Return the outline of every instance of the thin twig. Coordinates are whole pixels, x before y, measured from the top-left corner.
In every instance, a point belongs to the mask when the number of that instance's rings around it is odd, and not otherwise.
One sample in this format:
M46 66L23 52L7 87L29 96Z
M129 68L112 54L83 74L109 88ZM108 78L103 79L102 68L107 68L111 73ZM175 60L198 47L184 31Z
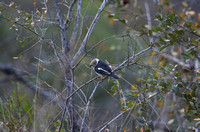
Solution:
M113 72L117 70L125 64L133 59L139 55L140 55L146 52L151 49L152 49L152 46L151 46L147 48L132 56L127 59L117 66L113 71Z
M97 79L98 78L100 77L98 76L97 76L92 79L88 81L76 89L71 95L66 98L67 101L69 98L70 98L80 90L85 86L90 83Z
M195 32L190 30L185 27L180 25L180 24L173 22L175 24L184 30L190 33L191 34L195 35L196 37L200 37L200 35L196 33Z
M62 65L64 65L59 53L57 51L55 47L57 45L51 40L44 39L44 42L48 43L51 47L53 50L59 64L62 69Z
M185 132L183 125L183 119L181 118L181 114L178 107L178 103L176 98L176 94L174 92L172 96L173 96L173 102L175 103L174 110L176 112L176 116L178 124L178 125L180 128L180 132Z
M95 86L95 87L90 96L87 103L85 110L84 117L83 117L80 129L80 132L82 132L83 126L83 125L85 122L85 120L88 110L91 100L96 90L102 81L100 80Z
M43 89L42 89L36 85L25 78L23 77L23 73L20 72L14 69L12 66L8 65L0 64L0 71L4 72L7 75L11 77L14 77L10 79L15 80L16 80L23 83L24 84L32 90L36 92L36 91L40 91L39 94L51 100L51 98L52 100L55 96L56 95L50 92L48 92Z
M165 58L174 62L185 68L191 69L193 67L191 65L183 62L177 58L169 55L165 53L161 53L161 55Z
M61 119L61 124L60 124L58 132L60 132L62 127L63 122L67 109L67 104L69 99L71 99L71 97L75 94L82 88L86 85L90 83L100 77L98 77L98 76L88 81L82 85L67 97L65 102L66 102L65 106Z
M111 120L104 125L103 126L99 131L100 132L102 131L109 125L114 121L124 114L125 113L129 111L131 111L129 113L130 115L130 113L134 108L135 107L137 106L135 102L135 105L132 105L132 107L127 109L127 110L122 112L116 116Z
M167 128L169 132L171 132L170 129L165 121L163 120L158 112L159 111L155 111L157 110L151 105L149 101L147 101L148 104L156 114L160 120L164 123L165 127Z
M77 12L76 19L76 23L74 29L74 30L71 37L70 41L69 45L70 43L70 48L71 46L72 45L73 45L75 41L75 39L77 35L77 31L79 24L80 19L81 9L82 0L79 0L78 3Z
M114 35L110 37L104 39L98 42L94 45L88 50L85 52L85 53L77 63L78 64L74 65L73 69L76 68L85 57L86 56L95 48L98 46L99 46L99 44L103 43L103 42L113 38L122 37L129 36L127 34L124 34L120 35Z
M11 22L12 23L13 23L24 28L27 28L22 24L21 24L16 21L12 21L9 19L2 16L0 16L0 18L4 19ZM42 39L45 39L43 37L38 34L38 33L34 31L30 28L26 29L31 32Z
M57 17L58 17L61 30L61 35L62 49L65 54L68 50L69 52L69 49L66 36L66 26L63 20L60 9L58 2L58 0L54 0L55 5L56 9Z
M73 7L75 4L77 0L73 0L73 1L70 5L67 15L67 19L65 23L65 24L68 28L69 24L71 15Z
M147 19L148 24L149 28L150 31L152 29L152 25L150 12L148 3L146 1L144 4L145 6ZM153 43L153 38L151 35L149 38L150 43Z
M49 42L49 39L46 39L36 32L34 31L30 28L31 29L26 29L36 35L38 37L45 42L49 44L54 51L54 52L59 63L62 69L62 62L60 58L61 58L59 54L58 54L56 49L55 48L55 44L51 39ZM23 27L21 28L26 28L24 25L19 23L15 21L12 21L12 23L18 24L16 25ZM0 18L2 18L8 21L10 19L0 16Z
M91 24L83 41L81 44L80 48L79 49L73 58L71 62L71 65L74 65L75 62L80 55L83 51L86 45L87 41L89 38L94 28L94 27L96 24L99 18L101 13L105 7L108 1L109 0L104 0L96 15Z

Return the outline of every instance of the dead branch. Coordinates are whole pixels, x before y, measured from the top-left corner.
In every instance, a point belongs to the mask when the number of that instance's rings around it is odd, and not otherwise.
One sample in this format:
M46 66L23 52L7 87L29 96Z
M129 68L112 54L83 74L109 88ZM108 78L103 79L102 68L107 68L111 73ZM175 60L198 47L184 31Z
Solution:
M70 39L70 44L69 42L71 48L71 44L72 46L75 42L75 39L77 35L77 32L79 24L80 19L81 9L82 0L79 0L78 3L77 11L76 18L76 22L72 35Z
M109 0L104 0L96 15L91 24L83 41L81 44L80 48L79 49L73 58L71 62L72 67L73 66L75 62L80 55L83 51L86 45L87 41L89 38L94 28L94 27L96 24L101 14L101 13L105 7L108 1Z
M80 132L82 132L83 126L85 122L85 120L88 110L91 100L96 90L100 84L101 83L103 82L101 80L99 81L98 82L95 86L95 87L90 96L86 105L84 116L82 120L81 127L80 128Z
M58 19L59 19L59 22L61 30L61 37L62 47L63 53L67 53L65 52L69 51L69 49L66 36L66 26L63 20L60 9L58 2L58 0L54 0L55 5Z
M34 92L39 91L39 94L44 97L51 100L56 97L56 94L51 92L46 91L43 89L39 87L25 78L23 77L23 73L22 73L19 71L18 71L11 66L10 65L0 64L0 71L1 71L13 80L16 80L24 84L29 88L34 91Z

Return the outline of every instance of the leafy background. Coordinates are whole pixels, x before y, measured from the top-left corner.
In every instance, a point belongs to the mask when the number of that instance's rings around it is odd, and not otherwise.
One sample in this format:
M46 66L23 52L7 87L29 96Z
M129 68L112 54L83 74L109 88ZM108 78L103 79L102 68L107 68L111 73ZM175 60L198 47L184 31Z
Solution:
M123 114L106 127L112 131L152 131L156 130L167 131L177 131L194 130L198 128L199 120L199 110L200 106L199 101L199 55L200 33L199 26L200 18L198 0L179 1L165 0L155 1L136 0L128 1L111 0L102 13L87 43L86 49L90 49L94 45L101 41L103 41L85 57L76 68L74 72L75 85L79 87L97 75L94 72L89 66L92 57L99 58L110 63L114 69L126 59L150 47L152 49L136 57L123 68L115 73L121 77L118 81L111 78L105 79L99 86L92 99L86 121L86 125L87 131L98 131L103 126L119 114ZM1 12L0 25L0 65L0 83L1 111L0 109L1 130L20 131L54 131L58 129L62 113L62 108L67 95L65 92L64 73L60 67L52 48L29 30L32 29L43 37L52 39L60 49L61 48L60 31L59 24L56 17L56 9L53 1L1 1L0 14ZM71 46L70 57L73 57L81 43L102 1L96 1L82 0L81 21L75 43ZM73 98L77 125L80 124L87 101L93 89L97 83L98 80L84 86ZM6 73L3 67L9 67L21 72L23 77L43 90L49 93L56 93L57 97L53 100L40 95L10 73ZM69 39L73 31L76 18L76 8L72 12L71 24L68 28L67 33ZM70 1L63 1L61 11L65 19ZM67 130L67 118L65 118L65 124L62 131ZM151 19L151 25L149 25L149 21L148 14ZM103 40L109 37L113 37L111 39Z

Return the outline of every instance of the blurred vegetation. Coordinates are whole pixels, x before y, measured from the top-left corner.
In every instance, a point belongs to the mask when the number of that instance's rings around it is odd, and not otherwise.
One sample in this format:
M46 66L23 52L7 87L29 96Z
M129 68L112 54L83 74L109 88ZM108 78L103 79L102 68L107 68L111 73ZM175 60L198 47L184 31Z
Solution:
M105 126L107 130L114 131L132 132L155 131L187 131L198 130L200 118L200 96L199 79L200 74L199 67L200 55L199 51L200 47L200 12L197 0L183 0L179 1L167 0L110 0L100 17L86 45L85 50L88 50L100 41L101 43L84 57L77 66L74 71L74 90L84 85L73 97L73 105L76 125L80 125L83 117L85 108L92 91L100 79L95 80L85 85L88 80L93 79L96 75L93 69L88 66L92 58L98 58L111 64L113 69L130 57L134 57L116 71L116 74L120 76L119 81L109 77L100 84L93 97L87 115L83 131L98 131ZM0 2L0 85L0 95L1 99L0 104L0 131L58 131L61 121L63 106L67 97L64 75L64 69L60 67L53 48L41 38L50 39L55 43L58 54L62 46L59 23L56 13L56 9L53 1L43 0L45 1L12 1ZM70 50L70 60L76 54L103 0L94 1L84 0L82 4L81 17L77 37ZM77 9L77 2L73 9L69 27L67 27L67 39L70 39L75 26ZM66 20L69 6L71 1L65 0L60 3L62 16ZM69 127L68 117L66 117L61 131L68 131ZM39 87L39 90L30 89L30 83L37 87ZM151 48L142 54L133 56L148 48ZM16 70L18 74L12 74L12 70ZM10 65L13 69L4 70ZM48 98L55 94L54 98ZM18 78L19 74L23 78ZM27 85L27 80L30 81Z

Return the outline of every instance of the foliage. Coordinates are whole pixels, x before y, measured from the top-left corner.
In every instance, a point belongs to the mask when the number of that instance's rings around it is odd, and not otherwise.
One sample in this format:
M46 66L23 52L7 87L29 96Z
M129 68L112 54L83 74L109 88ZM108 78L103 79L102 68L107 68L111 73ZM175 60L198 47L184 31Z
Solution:
M17 90L7 102L1 102L1 113L3 125L7 122L6 127L12 131L17 131L21 129L27 131L32 129L34 119L34 112L45 111L46 120L41 116L37 117L47 122L45 128L38 128L38 130L55 131L91 131L100 131L107 129L114 131L150 131L159 130L178 131L193 130L198 127L200 108L200 95L199 84L200 68L199 64L200 58L200 14L188 7L188 3L184 1L181 2L181 11L172 7L180 4L180 2L164 0L148 2L148 1L111 0L107 3L107 7L98 13L102 1L96 1L92 3L85 1L82 4L82 9L79 13L79 3L76 3L71 14L66 15L65 9L70 14L70 7L73 7L73 2L69 3L65 1L61 4L55 1L55 10L48 10L52 3L48 1L44 1L40 3L32 2L33 12L23 11L13 2L9 4L2 2L0 4L1 21L10 23L10 29L18 34L15 39L18 43L18 50L20 54L14 53L16 61L21 64L26 64L25 72L30 74L28 80L36 82L36 87L42 91L36 91L36 95L45 90L43 97L50 91L55 94L44 106L37 111L31 108L40 101L36 100L31 104L25 101L26 95L20 97ZM93 71L89 69L88 65L90 60L97 57L110 62L114 72L120 76L120 80L114 80L109 77L105 77L103 81L95 81L98 77L93 77ZM56 105L53 109L51 114L47 106L56 100ZM91 21L96 19L94 12L101 18L97 21ZM64 110L63 115L56 112ZM111 125L111 123L117 123L116 127ZM79 21L78 15L84 18ZM64 42L70 45L66 48ZM76 57L80 50L80 56ZM58 106L64 105L62 109ZM92 25L96 26L93 30ZM65 89L68 93L64 94ZM49 117L52 113L53 117ZM110 37L110 34L115 35Z
M17 87L15 92L13 89L12 94L14 95L10 97L6 102L1 101L0 114L2 126L1 130L16 131L30 131L32 128L34 117L34 115L33 110L29 101L27 100L26 99L26 93L22 94L19 94L20 88L19 83L17 83ZM3 128L5 129L2 129Z

